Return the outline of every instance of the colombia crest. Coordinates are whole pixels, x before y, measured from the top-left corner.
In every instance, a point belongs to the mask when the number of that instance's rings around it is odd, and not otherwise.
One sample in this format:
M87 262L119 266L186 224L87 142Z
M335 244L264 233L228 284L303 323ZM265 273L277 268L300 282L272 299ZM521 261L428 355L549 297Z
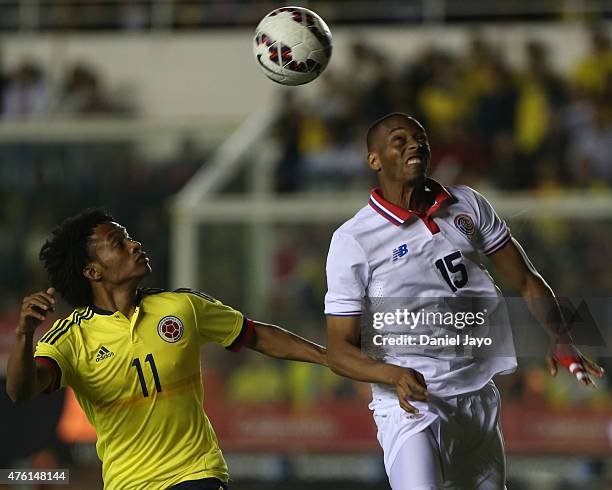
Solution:
M167 342L172 343L179 341L182 336L184 332L184 327L181 320L174 316L167 316L162 318L158 324L157 330L160 337Z

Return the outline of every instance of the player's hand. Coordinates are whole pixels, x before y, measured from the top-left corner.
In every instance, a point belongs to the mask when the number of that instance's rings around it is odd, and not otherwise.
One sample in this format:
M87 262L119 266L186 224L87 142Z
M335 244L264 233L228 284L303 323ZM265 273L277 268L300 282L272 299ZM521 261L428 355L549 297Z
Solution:
M410 368L402 368L398 367L393 380L400 405L404 410L410 413L419 413L418 409L409 403L408 399L422 401L426 401L428 397L427 387L423 375L419 372Z
M54 295L55 291L54 288L50 288L45 291L37 292L25 297L22 303L18 325L16 331L17 334L32 334L36 329L46 318L49 312L54 311L55 299Z
M551 375L556 376L559 364L575 375L579 382L585 386L592 387L597 387L591 376L603 378L605 372L601 367L591 360L586 357L572 344L557 344L551 349L551 353L545 358Z

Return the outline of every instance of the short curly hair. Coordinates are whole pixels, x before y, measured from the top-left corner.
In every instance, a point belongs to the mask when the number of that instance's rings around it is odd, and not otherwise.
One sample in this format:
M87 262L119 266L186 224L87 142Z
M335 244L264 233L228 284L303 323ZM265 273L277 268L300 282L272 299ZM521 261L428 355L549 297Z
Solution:
M402 118L407 119L415 123L422 128L423 128L422 124L416 119L414 117L404 113L394 112L381 117L372 123L368 130L366 135L366 139L367 151L372 152L376 150L376 140L378 136L378 132L385 122L391 119L396 118Z
M89 252L89 240L96 226L103 223L115 221L114 217L101 208L89 208L76 215L65 220L52 231L52 236L45 242L40 251L39 258L43 263L49 278L50 286L56 289L67 302L76 307L90 305L93 301L93 295L90 283L83 274L84 267L93 260Z

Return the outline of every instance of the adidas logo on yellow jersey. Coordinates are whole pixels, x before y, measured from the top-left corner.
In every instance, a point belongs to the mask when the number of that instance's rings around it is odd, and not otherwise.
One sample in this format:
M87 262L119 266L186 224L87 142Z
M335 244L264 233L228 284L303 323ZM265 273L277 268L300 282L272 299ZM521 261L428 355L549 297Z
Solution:
M99 362L103 360L114 356L114 353L110 351L106 348L103 346L101 346L96 357L96 362Z

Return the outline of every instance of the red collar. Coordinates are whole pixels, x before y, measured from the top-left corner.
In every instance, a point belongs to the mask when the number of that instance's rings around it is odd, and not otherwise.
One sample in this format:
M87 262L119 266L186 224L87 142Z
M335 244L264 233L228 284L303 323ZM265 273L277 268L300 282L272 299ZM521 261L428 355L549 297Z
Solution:
M431 217L444 203L449 204L454 201L454 198L447 189L437 182L431 179L427 179L425 183L426 187L435 193L435 200L433 205L424 213L408 210L392 203L388 201L383 197L381 189L379 187L372 189L369 201L370 206L378 213L396 226L400 226L410 218L415 217L421 218L432 232L438 232L437 228Z

